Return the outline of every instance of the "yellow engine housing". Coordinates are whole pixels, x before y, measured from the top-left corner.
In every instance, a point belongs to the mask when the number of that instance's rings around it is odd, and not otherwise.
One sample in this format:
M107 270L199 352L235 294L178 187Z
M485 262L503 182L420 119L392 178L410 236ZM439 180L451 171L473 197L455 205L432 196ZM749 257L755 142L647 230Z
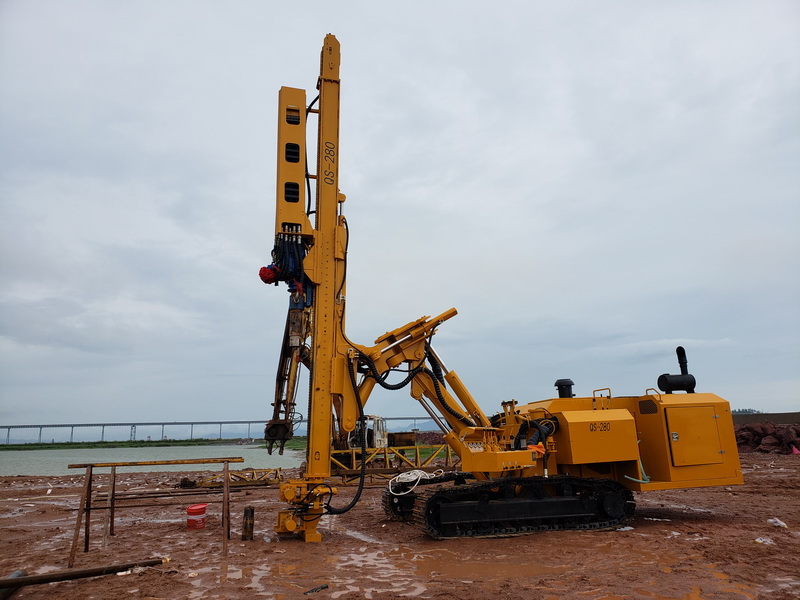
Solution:
M557 418L560 430L553 436L558 473L587 477L610 477L636 491L741 484L743 480L730 410L729 402L711 393L661 394L654 392L636 397L605 397L557 398L519 406L520 415L541 416L543 408Z

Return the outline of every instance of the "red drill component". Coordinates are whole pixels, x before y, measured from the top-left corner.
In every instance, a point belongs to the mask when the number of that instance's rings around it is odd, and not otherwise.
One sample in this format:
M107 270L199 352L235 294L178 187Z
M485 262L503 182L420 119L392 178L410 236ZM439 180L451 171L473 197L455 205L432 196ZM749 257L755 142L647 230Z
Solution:
M259 275L262 281L266 284L270 284L275 283L278 279L278 272L272 265L268 267L262 267L259 272Z

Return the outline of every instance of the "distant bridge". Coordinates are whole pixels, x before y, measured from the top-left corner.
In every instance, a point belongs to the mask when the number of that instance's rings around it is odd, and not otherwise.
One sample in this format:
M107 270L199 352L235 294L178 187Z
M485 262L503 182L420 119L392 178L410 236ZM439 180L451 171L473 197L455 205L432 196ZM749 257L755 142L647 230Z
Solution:
M6 430L5 443L11 444L11 430L25 430L38 431L38 442L42 444L42 435L44 430L69 428L69 442L73 442L75 429L95 428L100 430L100 441L105 441L106 428L129 428L130 434L129 440L136 440L137 428L160 428L161 433L159 439L165 439L168 426L174 435L174 427L189 427L189 439L194 439L194 431L196 426L210 427L214 426L219 439L223 439L223 426L239 426L239 431L243 431L244 426L248 427L246 437L251 438L251 426L256 424L259 438L263 433L263 428L268 420L196 421L146 422L111 423L87 423L4 425L0 425L0 431ZM417 422L429 421L431 417L411 416L409 417L386 417L386 421L412 421L412 428L417 428ZM307 425L307 419L299 420L297 425ZM184 438L170 438L174 439L186 439Z

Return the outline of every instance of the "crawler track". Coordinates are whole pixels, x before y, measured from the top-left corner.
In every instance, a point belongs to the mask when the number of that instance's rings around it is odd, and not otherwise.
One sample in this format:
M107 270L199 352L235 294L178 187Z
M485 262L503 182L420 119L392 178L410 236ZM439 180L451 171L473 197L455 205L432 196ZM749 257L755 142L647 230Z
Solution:
M549 478L539 477L513 478L448 486L438 485L403 496L384 495L384 507L390 517L396 520L409 520L432 537L439 539L458 537L511 537L538 531L580 529L605 529L623 525L632 517L635 507L632 493L622 485L611 480L558 476Z
M396 521L411 521L417 496L417 485L438 485L452 481L463 484L467 478L471 479L473 475L460 472L449 472L432 479L422 480L415 483L395 483L390 485L395 493L390 492L388 487L382 492L382 505L387 518Z

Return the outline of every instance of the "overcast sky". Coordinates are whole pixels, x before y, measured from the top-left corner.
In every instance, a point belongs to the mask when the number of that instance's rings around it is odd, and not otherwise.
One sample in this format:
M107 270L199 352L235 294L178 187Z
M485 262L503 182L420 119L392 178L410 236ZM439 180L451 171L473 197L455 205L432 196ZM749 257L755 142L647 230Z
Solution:
M673 348L684 344L699 391L715 392L737 407L781 411L800 410L800 10L797 2L419 2L270 2L7 0L0 2L0 224L2 228L0 424L265 418L269 415L288 294L258 280L273 244L277 90L283 85L308 89L312 99L323 38L333 32L342 44L341 186L351 233L348 273L348 334L362 344L408 321L456 306L460 315L441 326L434 344L448 367L457 371L489 414L511 397L524 402L552 397L556 378L573 378L579 396L607 386L617 395L639 394L655 386L658 374L679 372ZM366 412L390 416L423 414L405 391L373 397Z

